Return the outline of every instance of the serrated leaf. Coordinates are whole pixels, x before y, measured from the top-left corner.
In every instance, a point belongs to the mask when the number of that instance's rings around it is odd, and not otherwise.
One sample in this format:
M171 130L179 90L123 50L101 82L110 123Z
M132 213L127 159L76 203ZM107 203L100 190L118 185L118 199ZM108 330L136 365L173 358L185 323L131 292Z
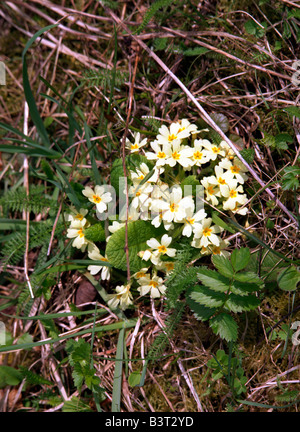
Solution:
M223 293L217 292L212 290L207 287L203 286L195 286L190 293L190 298L200 304L204 306L212 308L216 308L221 307L224 303L226 299L226 295Z
M300 272L294 266L290 266L282 271L278 276L277 281L280 288L285 291L295 291L297 288L300 281Z
M233 267L235 271L239 271L244 269L248 264L250 259L250 252L249 248L242 248L238 249L235 249L232 253L230 259Z
M195 318L199 320L200 321L206 321L215 313L217 309L215 308L211 308L201 305L192 299L191 297L187 296L186 299L187 304L194 313Z
M225 307L229 310L233 312L238 313L245 311L250 311L255 309L259 306L260 302L258 298L253 295L241 296L234 294L230 294L227 300L226 301Z
M251 148L246 148L242 150L241 149L240 153L244 159L245 159L248 164L252 164L254 159L255 154L255 150Z
M242 273L238 273L234 275L234 279L237 281L242 282L253 284L255 284L259 286L261 286L263 283L258 275L252 272L244 272Z
M147 242L151 238L160 238L164 228L156 229L150 222L141 220L128 222L128 248L130 269L135 272L146 266L145 265L146 261L144 261L138 256L138 252L148 249ZM106 247L106 255L109 262L115 267L126 272L127 267L127 263L125 249L125 227L123 227L111 235Z
M219 335L222 338L228 341L228 342L236 340L238 335L238 328L237 324L233 318L229 315L225 313L222 313L210 319L210 326L215 334Z
M234 270L231 263L226 257L219 255L213 255L212 257L212 261L214 265L223 276L230 278L232 278L234 274Z
M229 288L230 283L229 279L213 270L208 269L204 268L201 268L198 272L197 274L198 278L202 283L204 285L210 288L215 291L219 291L224 292L228 290Z
M253 293L262 289L264 285L262 281L260 285L253 283L234 281L231 285L231 292L238 295L245 296L249 294L249 293Z

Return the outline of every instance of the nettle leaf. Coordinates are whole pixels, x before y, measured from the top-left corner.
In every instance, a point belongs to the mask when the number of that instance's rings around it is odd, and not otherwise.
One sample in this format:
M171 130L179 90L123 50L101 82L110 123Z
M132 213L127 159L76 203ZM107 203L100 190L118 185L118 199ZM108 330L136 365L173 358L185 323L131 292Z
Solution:
M238 328L237 324L233 318L229 315L225 313L220 313L220 314L214 317L210 320L210 326L215 334L219 335L222 338L228 341L228 342L237 340L238 334Z
M236 249L232 252L231 257L231 262L234 269L237 272L244 269L248 264L250 259L250 252L249 248L239 248L241 249Z
M200 321L207 321L215 313L217 309L204 306L200 304L195 301L189 296L187 296L186 299L187 304L194 313L195 318L199 320Z
M234 274L234 270L231 263L226 257L219 255L213 255L212 257L212 261L214 265L221 274L226 277L231 278L232 278Z
M190 294L191 299L202 305L212 308L216 308L220 307L224 304L226 299L226 295L223 293L218 292L211 290L207 287L203 286L198 286L194 287Z
M141 220L128 222L128 230L127 234L128 238L129 260L130 268L134 272L138 271L143 267L145 267L146 261L144 261L138 256L138 252L148 249L147 242L151 237L160 239L164 231L163 228L158 229L153 226L150 222ZM127 269L127 264L125 248L125 226L112 234L112 235L107 243L106 250L106 255L108 260L112 265L112 266L124 271Z
M297 288L300 281L300 273L295 266L290 266L282 271L278 276L277 281L280 288L285 291L295 291Z
M230 283L229 279L213 270L208 269L204 268L202 268L198 271L197 275L199 280L201 281L203 285L207 286L213 290L216 291L226 292L229 288Z
M255 309L259 306L260 302L258 298L253 295L242 296L234 294L230 294L227 300L226 301L225 307L229 310L233 312L238 313L245 311L250 311Z

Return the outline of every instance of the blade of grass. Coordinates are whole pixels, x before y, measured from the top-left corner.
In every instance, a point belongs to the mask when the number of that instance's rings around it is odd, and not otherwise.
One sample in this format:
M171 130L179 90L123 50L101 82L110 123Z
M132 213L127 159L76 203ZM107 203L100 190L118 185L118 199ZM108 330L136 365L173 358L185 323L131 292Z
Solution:
M115 367L113 386L111 412L120 412L121 397L122 383L123 357L124 353L124 344L125 328L123 327L120 331L117 345L116 358L121 361L116 362Z

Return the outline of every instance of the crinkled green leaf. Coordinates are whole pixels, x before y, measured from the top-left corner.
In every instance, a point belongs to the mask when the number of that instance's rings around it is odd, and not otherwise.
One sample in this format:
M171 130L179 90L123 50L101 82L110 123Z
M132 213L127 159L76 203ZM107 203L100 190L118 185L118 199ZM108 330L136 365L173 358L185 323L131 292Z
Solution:
M198 303L189 296L186 296L186 301L191 310L194 312L194 316L199 320L201 321L205 321L209 319L216 311L218 309L214 308L210 308L202 305Z
M89 226L91 227L86 228L84 234L86 239L93 242L101 242L105 241L106 237L105 231L101 223L96 223L96 224Z
M163 232L163 228L157 229L149 221L137 220L128 223L128 246L130 270L135 272L139 270L147 264L147 262L142 260L138 255L138 252L149 249L146 242L152 238L160 239ZM125 226L112 234L112 235L107 243L106 250L106 255L109 262L115 267L126 272L127 267L127 263L125 249Z

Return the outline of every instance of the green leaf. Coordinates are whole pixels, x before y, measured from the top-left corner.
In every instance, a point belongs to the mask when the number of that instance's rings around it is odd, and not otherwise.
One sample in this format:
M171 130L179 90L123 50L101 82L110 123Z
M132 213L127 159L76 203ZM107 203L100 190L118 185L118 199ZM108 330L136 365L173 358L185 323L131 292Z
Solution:
M225 313L220 313L220 314L210 319L210 327L212 328L213 332L229 342L232 341L236 341L236 340L238 336L238 327L234 319L229 315Z
M210 51L210 50L204 47L196 46L198 47L190 48L189 48L183 51L183 55L186 56L200 56Z
M300 118L300 108L295 106L289 106L281 110L288 113L289 115L294 116L298 118Z
M258 38L260 38L264 36L265 32L265 28L263 28L260 26L254 21L252 20L248 20L250 21L245 22L244 27L245 25L245 29L248 34L253 35ZM264 25L264 23L261 24Z
M226 295L223 293L218 292L211 290L207 287L203 286L197 286L193 288L193 289L190 293L190 298L200 304L210 308L216 308L220 307L224 304L226 299Z
M234 269L237 272L244 269L247 265L250 259L250 252L249 248L241 248L239 249L235 249L232 253L230 258Z
M235 230L233 229L219 217L217 212L215 211L213 212L212 213L212 221L217 225L223 228L227 231L233 233L235 233Z
M86 239L93 242L104 242L106 238L105 230L104 229L101 223L97 223L85 229L84 234Z
M248 164L252 164L254 159L255 154L255 150L251 148L247 148L240 151L241 156L245 159Z
M238 295L245 296L249 294L249 293L253 293L262 289L264 285L262 281L260 285L253 283L234 281L233 282L230 288L231 292Z
M287 133L280 133L275 136L275 144L277 148L282 149L288 149L288 143L293 143L293 138Z
M141 376L142 376L141 372L137 371L135 371L131 373L128 378L128 382L131 387L134 387L139 385L141 380Z
M195 301L189 296L186 297L186 302L190 308L194 313L195 318L201 321L205 321L209 319L216 312L217 308L211 308L201 305Z
M12 367L4 365L0 365L0 388L2 388L6 386L7 385L13 385L11 386L17 385L21 382L23 377L21 372Z
M262 287L263 283L257 274L256 274L252 272L244 272L242 273L238 273L234 275L234 279L237 281L246 283L255 284Z
M227 278L213 270L202 268L197 273L198 278L202 283L203 285L207 286L213 290L216 291L226 292L229 288L230 282Z
M187 193L185 193L185 196L187 196L189 192L189 187L185 188L185 186L190 186L192 187L191 190L192 195L196 195L196 186L200 185L200 182L195 175L192 175L185 177L181 183L180 184L181 188L184 193L186 188Z
M300 272L294 266L290 266L282 271L278 276L277 281L280 288L285 291L294 291L298 288L298 284L300 281Z
M146 241L153 237L154 238L159 238L162 234L162 229L155 228L150 222L141 220L128 222L128 248L130 269L135 272L139 270L146 265L146 261L144 261L138 256L138 252L148 249ZM127 267L127 263L125 249L125 226L112 234L112 235L107 243L106 250L107 259L113 266L121 270L126 271Z
M212 261L214 265L223 276L230 278L232 278L234 274L234 270L231 263L226 257L219 255L213 255L212 257Z
M235 313L239 313L245 311L250 311L255 309L259 306L260 302L258 298L253 295L242 296L234 294L231 293L226 301L225 307L229 310Z

